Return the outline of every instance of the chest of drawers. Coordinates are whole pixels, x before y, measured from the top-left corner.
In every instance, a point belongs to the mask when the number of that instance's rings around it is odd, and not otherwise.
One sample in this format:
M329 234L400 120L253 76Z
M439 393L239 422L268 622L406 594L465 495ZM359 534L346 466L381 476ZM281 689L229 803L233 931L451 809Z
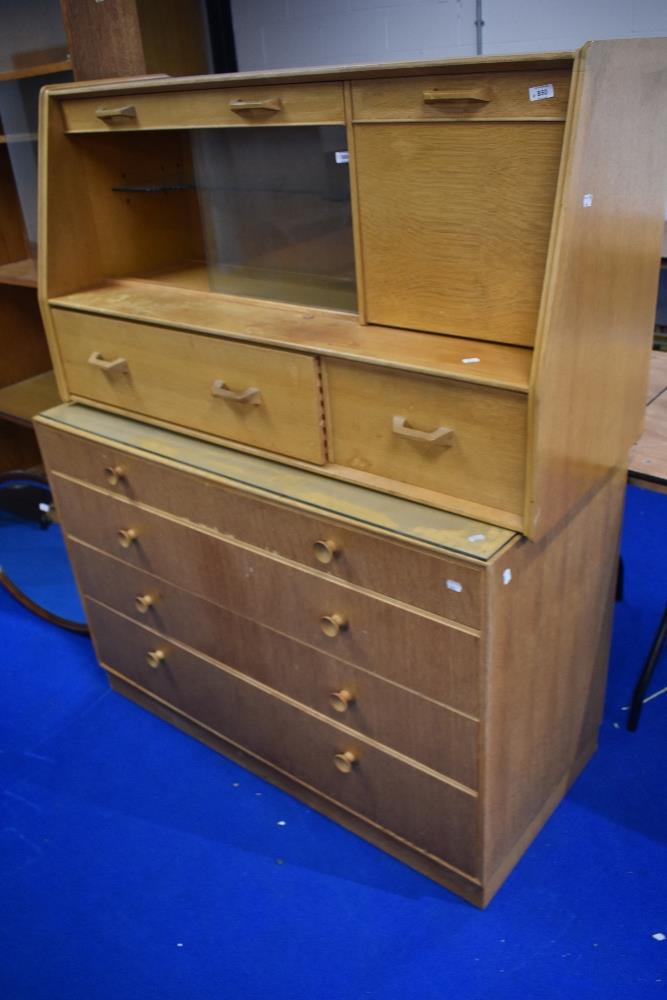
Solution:
M39 438L100 661L117 690L244 764L476 904L485 905L595 748L604 684L623 480L612 475L593 497L543 542L531 543L506 529L467 519L73 404L50 411L38 419Z
M47 89L42 104L40 296L61 396L188 434L504 527L543 539L621 466L641 427L663 226L667 123L663 84L667 39L592 42L576 53L184 79L155 79Z

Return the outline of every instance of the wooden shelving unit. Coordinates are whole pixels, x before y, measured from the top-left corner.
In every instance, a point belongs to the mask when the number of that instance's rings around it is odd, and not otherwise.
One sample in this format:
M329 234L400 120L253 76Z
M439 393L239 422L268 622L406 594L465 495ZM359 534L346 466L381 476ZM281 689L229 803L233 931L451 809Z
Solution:
M25 66L3 71L0 71L0 83L10 81L25 79L33 77L46 77L72 71L72 62L70 58L38 64Z
M34 258L25 258L25 259L14 261L0 266L0 285L9 285L32 288L37 288L36 262Z
M0 389L0 418L12 421L18 424L30 427L35 416L44 410L58 404L60 400L53 371L48 371L17 383L12 384Z

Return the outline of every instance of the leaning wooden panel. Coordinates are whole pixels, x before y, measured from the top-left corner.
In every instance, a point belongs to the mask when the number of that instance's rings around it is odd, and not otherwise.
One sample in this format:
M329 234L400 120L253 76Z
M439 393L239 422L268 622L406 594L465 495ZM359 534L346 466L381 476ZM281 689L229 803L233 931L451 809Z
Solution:
M592 42L580 52L575 68L574 101L565 152L566 160L533 373L526 531L532 538L544 535L615 467L624 467L628 452L641 430L653 327L663 225L667 150L667 38Z

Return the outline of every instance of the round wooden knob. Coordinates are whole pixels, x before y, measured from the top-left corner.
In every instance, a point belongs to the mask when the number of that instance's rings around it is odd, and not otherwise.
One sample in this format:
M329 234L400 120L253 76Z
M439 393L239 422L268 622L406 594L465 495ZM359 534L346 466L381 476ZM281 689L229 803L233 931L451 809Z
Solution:
M165 654L163 650L155 649L147 652L146 659L148 666L154 669L159 667L165 659Z
M346 712L350 705L354 703L355 699L353 693L346 689L342 689L329 694L329 704L334 710L340 713Z
M335 638L340 632L345 630L348 626L346 619L341 615L337 613L320 617L320 626L325 636Z
M345 752L334 755L334 764L339 771L344 774L349 774L358 763L358 759L354 753L350 751L345 751Z
M154 603L154 597L150 594L146 594L142 595L137 595L135 599L135 607L138 612L142 614L146 614Z
M118 542L121 548L125 549L129 549L137 537L137 533L135 529L130 528L126 529L120 529L117 533Z
M123 467L119 465L113 466L105 467L104 474L107 483L112 486L117 486L120 481L125 478L125 471Z
M313 544L313 548L316 560L320 563L325 565L331 563L334 558L339 554L340 550L339 546L333 540L318 540Z

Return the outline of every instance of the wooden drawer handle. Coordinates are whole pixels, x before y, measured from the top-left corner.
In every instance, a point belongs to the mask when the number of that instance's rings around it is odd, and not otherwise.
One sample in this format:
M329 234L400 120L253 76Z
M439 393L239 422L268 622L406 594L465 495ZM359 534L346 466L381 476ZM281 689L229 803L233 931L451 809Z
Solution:
M392 419L392 429L394 434L406 437L428 443L436 443L442 447L449 447L453 444L454 436L454 432L449 428L443 427L439 427L430 432L408 427L406 417L394 415Z
M146 661L149 667L156 670L165 660L166 653L160 649L147 651L146 657Z
M267 111L275 113L282 110L282 100L279 98L249 99L241 99L239 98L231 100L229 106L233 112L240 114L250 111Z
M354 753L350 751L345 751L345 752L334 755L334 763L336 768L343 774L347 774L351 773L354 767L358 766L358 759Z
M354 694L347 689L340 689L342 690L332 692L329 696L329 703L332 709L340 713L345 713L354 702L355 698Z
M104 476L108 484L112 486L117 486L121 480L125 478L126 474L124 468L119 465L115 466L104 467Z
M489 103L492 99L493 93L490 87L480 87L478 88L455 90L441 90L437 89L427 90L423 92L423 99L424 103L431 104L443 102L462 101L467 101L479 103Z
M98 108L95 113L97 118L108 123L113 124L116 119L137 119L136 107L130 105L114 108Z
M249 387L243 390L235 391L229 389L224 381L217 379L213 382L211 391L213 396L217 396L229 401L252 405L261 405L262 399L260 390L254 387Z
M129 549L132 544L137 540L137 531L131 527L127 529L118 529L117 536L118 542L121 548L125 549Z
M332 614L320 617L320 623L321 629L325 636L332 638L336 637L341 631L345 631L348 627L348 623L344 617L336 612Z
M135 596L135 609L142 614L147 614L150 609L154 604L155 599L153 595L149 594L144 594Z
M333 540L317 540L313 545L314 554L317 561L322 564L330 564L334 558L338 556L340 552L340 548Z
M102 356L100 352L93 352L90 356L88 360L89 365L100 369L107 373L127 373L129 369L127 360L121 357L110 361L105 360Z

